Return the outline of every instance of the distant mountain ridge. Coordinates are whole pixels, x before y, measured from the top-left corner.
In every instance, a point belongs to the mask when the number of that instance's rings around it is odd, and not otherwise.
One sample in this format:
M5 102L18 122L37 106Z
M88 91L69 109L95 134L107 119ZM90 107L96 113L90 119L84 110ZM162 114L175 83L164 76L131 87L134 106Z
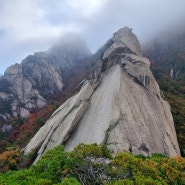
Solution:
M79 65L85 64L86 60L91 54L89 50L85 44L78 35L70 34L52 47L48 51L44 52L37 52L27 57L19 64L13 65L6 69L4 76L0 76L0 120L1 124L11 119L22 119L27 118L30 114L32 112L47 105L52 96L54 98L57 94L61 92L65 86L65 81L63 78L66 73L69 75L73 68Z

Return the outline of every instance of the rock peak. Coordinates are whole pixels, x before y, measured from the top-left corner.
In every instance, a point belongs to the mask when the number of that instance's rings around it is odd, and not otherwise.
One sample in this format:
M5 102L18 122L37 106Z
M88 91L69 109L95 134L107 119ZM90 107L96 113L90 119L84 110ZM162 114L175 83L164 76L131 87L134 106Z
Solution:
M126 26L124 27L119 29L116 33L120 32L131 33L132 33L132 28L130 28Z
M113 41L118 44L120 44L120 41L123 45L124 44L129 48L135 53L140 56L142 55L141 48L139 41L137 37L132 31L132 29L128 27L123 27L125 28L121 28L115 33L114 33L113 37Z

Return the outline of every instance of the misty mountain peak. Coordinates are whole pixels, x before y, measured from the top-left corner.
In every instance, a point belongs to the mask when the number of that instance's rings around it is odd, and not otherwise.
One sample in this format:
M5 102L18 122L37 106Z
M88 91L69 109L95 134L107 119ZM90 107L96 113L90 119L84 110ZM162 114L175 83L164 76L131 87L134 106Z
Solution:
M62 59L71 65L73 65L74 61L83 59L91 55L91 53L89 49L83 39L79 34L73 33L65 33L67 34L63 35L55 45L49 49L47 53L53 58L61 60Z
M87 47L81 35L76 33L69 32L63 35L63 36L59 38L58 42L56 42L54 46L52 48L56 46L57 47L65 47L63 46L67 47L71 46L75 47L80 44L81 45L85 46L86 47Z
M116 33L115 32L113 38L114 42L118 43L122 42L123 43L135 53L140 56L142 55L141 51L141 47L138 39L136 35L133 33L131 28L125 27L124 28L120 28Z
M32 111L45 106L49 102L48 97L52 95L54 98L56 94L62 92L64 84L67 84L67 81L71 76L69 72L75 67L83 63L85 65L86 60L91 54L88 48L80 35L72 33L69 33L65 35L51 48L48 51L36 52L32 55L27 56L22 62L21 64L16 64L9 67L5 70L4 76L0 77L0 100L7 101L7 110L3 108L4 112L1 111L0 119L5 120L12 118L25 118L29 116ZM8 83L10 85L5 85ZM8 98L11 97L11 100Z
M131 51L129 52L139 56L142 56L141 47L138 39L136 35L133 33L131 28L125 27L124 28L120 28L118 31L113 34L112 40L112 44L106 52L105 52L103 57L104 59L109 57L109 56L115 49L120 48L124 48Z

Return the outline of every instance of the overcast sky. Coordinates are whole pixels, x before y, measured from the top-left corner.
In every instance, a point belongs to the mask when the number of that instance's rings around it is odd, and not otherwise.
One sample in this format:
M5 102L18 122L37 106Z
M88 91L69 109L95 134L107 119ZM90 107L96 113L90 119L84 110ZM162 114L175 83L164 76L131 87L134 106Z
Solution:
M113 33L121 27L127 26L133 28L133 31L138 37L141 42L145 42L146 40L167 27L172 29L175 24L180 21L184 21L185 13L185 0L0 0L0 74L2 74L7 67L15 63L20 63L27 55L31 54L35 51L40 51L47 50L60 37L67 32L76 32L82 34L87 43L88 46L93 53L95 51L101 46L111 37Z

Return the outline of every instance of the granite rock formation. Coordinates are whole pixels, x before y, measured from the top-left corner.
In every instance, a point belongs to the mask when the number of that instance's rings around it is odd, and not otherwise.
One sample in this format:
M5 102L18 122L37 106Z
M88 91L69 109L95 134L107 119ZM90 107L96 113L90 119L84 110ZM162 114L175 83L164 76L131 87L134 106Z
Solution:
M80 143L90 144L91 143L106 144L110 149L114 153L125 150L138 154L150 155L152 153L162 153L169 156L175 156L180 155L180 153L172 116L169 104L161 97L159 87L150 70L150 61L146 58L142 57L141 48L137 38L130 28L125 27L118 30L108 42L102 51L101 56L92 70L88 80L84 80L79 86L75 95L70 98L56 110L50 118L45 124L30 141L23 151L26 154L39 147L37 158L35 162L42 156L44 152L58 145L63 144L66 151L70 151Z

